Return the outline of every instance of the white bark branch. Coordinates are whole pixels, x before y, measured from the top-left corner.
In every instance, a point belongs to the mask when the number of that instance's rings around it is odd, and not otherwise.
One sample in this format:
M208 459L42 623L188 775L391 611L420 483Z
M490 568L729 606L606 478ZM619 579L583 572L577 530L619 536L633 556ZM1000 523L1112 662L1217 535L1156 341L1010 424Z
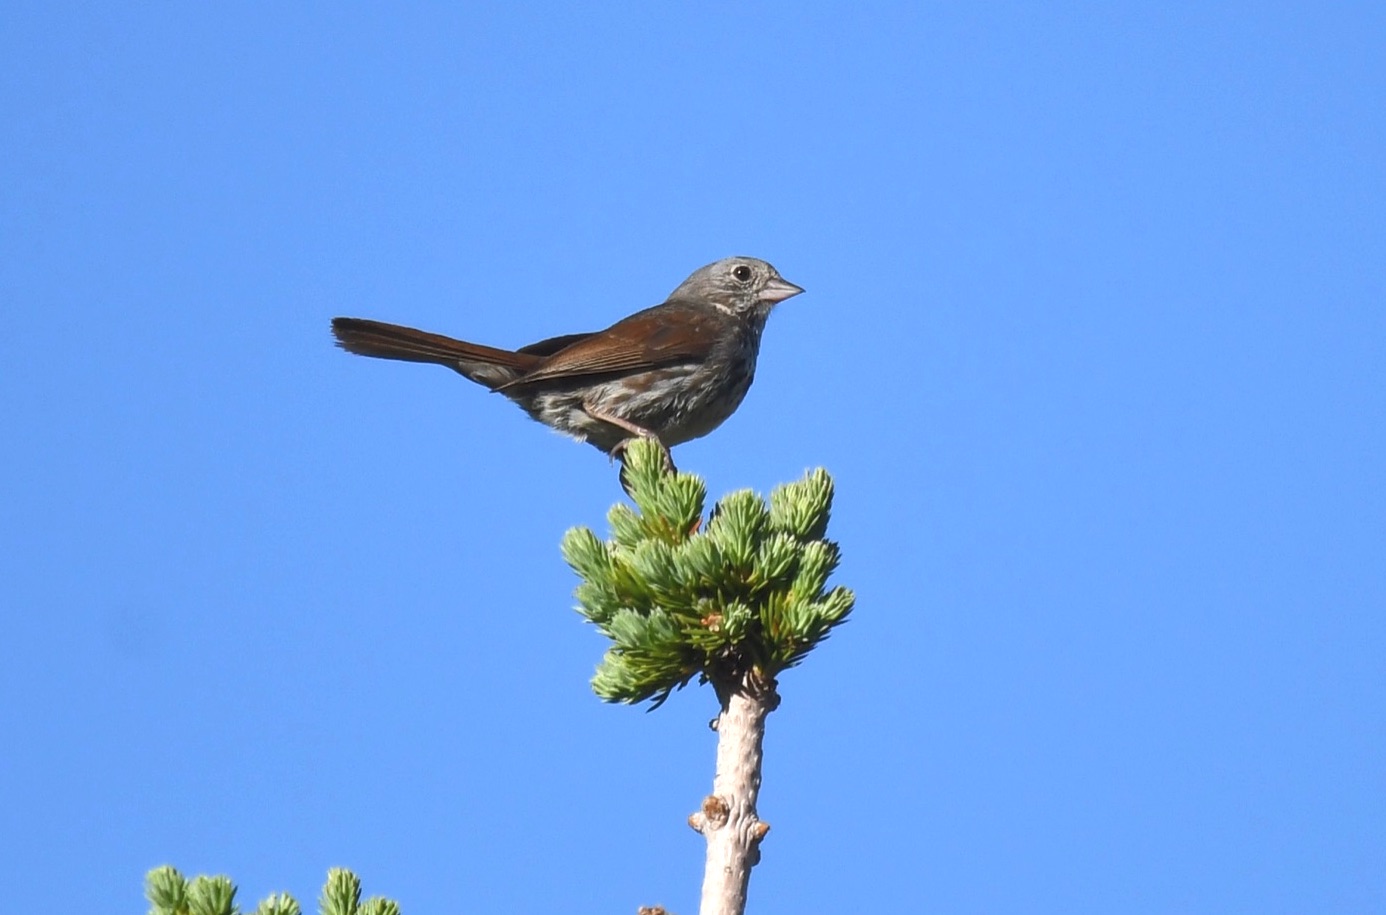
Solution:
M699 915L744 915L750 870L759 859L759 843L770 828L757 817L756 802L761 780L762 748L766 716L779 704L773 679L766 683L751 672L721 693L724 707L716 722L718 740L716 771L712 793L704 799L701 809L689 818L690 825L707 839L707 859Z

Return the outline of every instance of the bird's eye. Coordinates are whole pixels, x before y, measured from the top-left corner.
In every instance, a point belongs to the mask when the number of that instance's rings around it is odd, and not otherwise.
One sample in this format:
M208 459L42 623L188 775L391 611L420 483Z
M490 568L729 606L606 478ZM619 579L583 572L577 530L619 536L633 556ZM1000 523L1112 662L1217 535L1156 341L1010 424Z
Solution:
M738 265L733 271L733 276L739 281L744 282L750 279L752 274L751 268L745 265Z

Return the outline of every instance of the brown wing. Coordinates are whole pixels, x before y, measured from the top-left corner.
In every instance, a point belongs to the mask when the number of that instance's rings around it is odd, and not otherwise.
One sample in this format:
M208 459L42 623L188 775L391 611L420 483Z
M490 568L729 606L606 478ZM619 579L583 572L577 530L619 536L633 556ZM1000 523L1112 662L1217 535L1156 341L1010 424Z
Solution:
M504 385L502 389L558 379L601 374L626 374L674 364L697 361L706 357L719 337L725 319L718 313L678 303L666 303L635 314L602 331L580 339L555 352L532 370Z

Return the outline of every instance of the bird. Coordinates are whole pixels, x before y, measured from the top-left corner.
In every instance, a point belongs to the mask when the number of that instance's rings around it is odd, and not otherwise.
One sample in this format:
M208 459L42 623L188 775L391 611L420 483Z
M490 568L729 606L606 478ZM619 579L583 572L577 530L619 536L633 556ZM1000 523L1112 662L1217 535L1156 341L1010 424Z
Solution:
M338 346L351 353L377 358L443 365L517 404L533 419L623 462L625 450L635 439L650 439L660 444L667 470L674 470L670 448L713 432L739 407L754 378L762 334L769 315L780 302L804 292L763 259L740 256L721 259L692 272L662 303L635 313L600 331L556 336L512 350L481 345L409 327L362 318L335 317L330 324Z

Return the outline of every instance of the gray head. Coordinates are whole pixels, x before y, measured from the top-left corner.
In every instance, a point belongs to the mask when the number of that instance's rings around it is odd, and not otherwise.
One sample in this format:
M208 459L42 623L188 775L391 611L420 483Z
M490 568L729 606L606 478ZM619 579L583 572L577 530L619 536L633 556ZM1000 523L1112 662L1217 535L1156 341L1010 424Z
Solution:
M724 312L739 314L756 310L766 315L774 305L805 290L781 278L777 270L765 261L749 257L729 257L705 266L694 272L670 294L669 300L699 301L711 304Z

